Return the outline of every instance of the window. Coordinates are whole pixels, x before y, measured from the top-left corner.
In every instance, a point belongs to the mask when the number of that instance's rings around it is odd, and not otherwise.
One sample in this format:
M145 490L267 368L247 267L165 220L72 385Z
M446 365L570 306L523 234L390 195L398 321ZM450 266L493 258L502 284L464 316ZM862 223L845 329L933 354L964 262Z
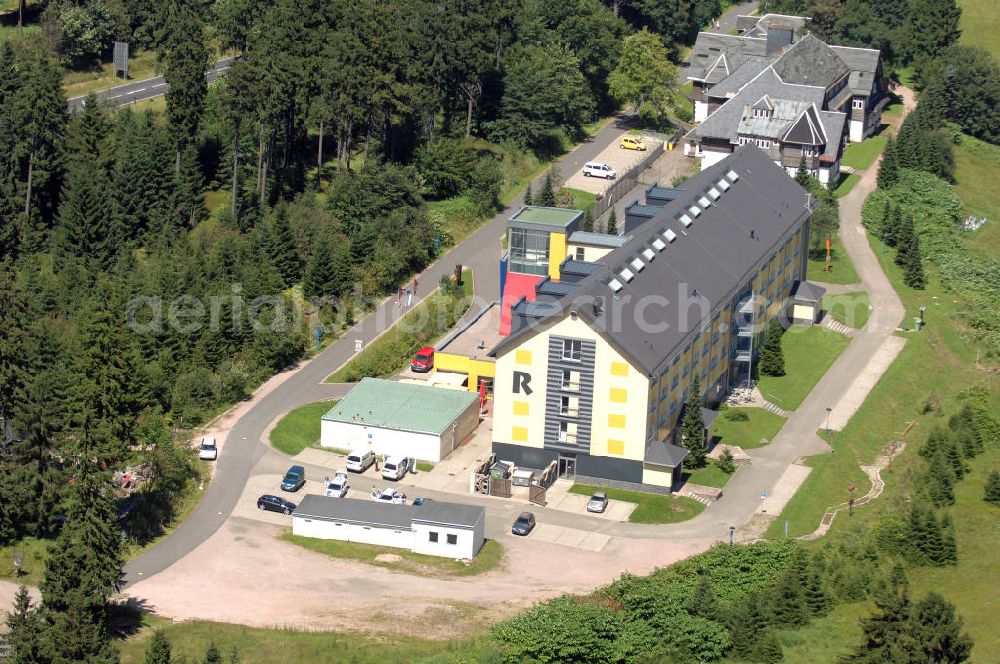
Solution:
M582 247L576 247L576 253L575 257L577 261L583 261L585 257L585 249Z
M428 536L429 542L436 543L439 541L439 532L435 532L431 531L433 532L429 532Z
M509 238L509 269L513 272L543 276L548 275L549 239L549 233L545 231L536 231L519 228L511 228Z
M457 535L455 534L447 534L446 539L447 537L447 544L452 545L457 545Z
M582 343L580 340L564 339L562 356L564 360L580 361L582 354Z
M859 109L859 110L864 108L864 99L856 96L853 100L852 105L853 109Z
M558 441L564 443L575 443L577 438L577 424L569 422L559 422L559 428Z
M580 389L580 373L575 371L564 369L562 372L561 388L564 390L577 391Z
M560 406L560 415L575 416L578 414L579 406L579 399L576 397L562 396Z

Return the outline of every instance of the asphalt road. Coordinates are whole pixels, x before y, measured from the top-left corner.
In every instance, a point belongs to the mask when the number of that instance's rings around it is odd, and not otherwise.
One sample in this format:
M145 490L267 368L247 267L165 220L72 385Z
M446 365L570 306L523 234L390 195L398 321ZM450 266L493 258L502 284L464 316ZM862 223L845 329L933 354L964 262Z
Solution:
M323 380L355 354L355 340L361 339L366 345L392 326L405 310L397 307L394 296L383 300L376 309L318 355L305 363L283 383L258 401L231 429L219 457L215 474L202 499L189 516L174 532L127 564L125 568L126 585L154 575L192 551L219 528L233 510L253 469L269 449L262 439L263 430L278 416L301 405L325 398L333 398L346 392L349 386L323 384ZM524 203L521 196L457 247L453 248L418 275L418 289L413 306L436 289L441 276L453 274L456 263L472 267L476 299L467 316L473 316L480 308L498 297L501 239L509 216ZM557 163L564 177L575 171L617 139L623 129L618 122L612 122L591 139L581 144ZM539 177L532 187L537 191L543 179Z
M170 88L162 76L137 81L95 92L95 96L112 107L120 106L143 100L154 98L164 94ZM229 68L236 58L231 56L217 61L206 72L206 79L210 83L216 80L220 74ZM78 112L83 109L88 94L67 99L68 108L70 112Z

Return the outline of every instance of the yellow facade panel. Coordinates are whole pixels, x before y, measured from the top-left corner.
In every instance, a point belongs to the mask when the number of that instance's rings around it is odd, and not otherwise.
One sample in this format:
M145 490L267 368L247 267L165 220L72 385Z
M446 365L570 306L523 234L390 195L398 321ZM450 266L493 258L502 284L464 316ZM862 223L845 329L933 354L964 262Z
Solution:
M560 277L560 265L566 257L567 247L565 233L550 233L549 238L549 260L548 273L550 278L557 281Z
M624 455L624 441L620 440L608 440L608 455Z
M512 427L512 431L511 436L512 440L520 442L526 442L528 439L528 428L516 426Z
M629 371L629 367L627 363L621 362L611 362L611 374L615 376L628 376Z
M522 401L514 401L513 406L513 414L520 416L525 416L529 415L529 403Z
M626 416L621 414L608 414L608 427L613 428L617 428L621 429L626 427Z
M517 350L515 355L515 359L517 364L527 365L531 365L532 361L532 355L531 351L527 350Z
M627 403L627 390L623 388L610 388L609 400L614 403Z

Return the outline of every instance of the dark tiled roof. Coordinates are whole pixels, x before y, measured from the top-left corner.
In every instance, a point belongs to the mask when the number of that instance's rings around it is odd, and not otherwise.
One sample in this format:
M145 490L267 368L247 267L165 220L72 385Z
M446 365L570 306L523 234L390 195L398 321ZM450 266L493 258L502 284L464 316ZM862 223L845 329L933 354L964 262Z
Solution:
M500 343L492 354L502 354L522 343L525 339L574 310L638 368L650 375L676 352L702 322L693 306L690 322L683 321L689 312L681 310L678 294L686 293L712 311L732 296L789 231L805 221L813 209L806 209L807 193L763 152L749 144L683 183L685 194L663 207L660 214L634 230L632 241L606 255L595 265L595 272L581 281L576 291L551 307L544 323L519 330ZM668 230L676 234L676 239L645 262L644 268L616 292L609 284L619 273ZM738 178L686 228L677 218L703 197L731 170ZM651 297L669 299L668 305L649 306ZM648 326L666 326L651 333ZM604 304L595 311L594 303Z
M737 69L729 76L706 91L707 96L714 98L724 98L734 95L745 85L757 76L772 63L775 57L762 57L748 61Z
M821 111L819 115L827 136L831 139L826 142L825 151L822 156L830 160L836 160L840 155L840 151L844 126L846 122L846 114L841 112Z
M817 302L827 293L825 288L816 284L806 281L797 281L793 288L790 298L805 302Z
M809 106L791 125L782 137L782 141L805 145L814 146L825 145L827 141L824 128L815 106Z
M304 497L292 516L397 529L410 529L412 522L416 521L462 528L472 528L480 518L484 518L485 510L482 506L478 506L436 501L417 507L410 505L397 505L362 499L338 498L309 494Z
M775 71L785 83L796 85L804 85L828 87L849 73L848 68L840 57L825 43L810 33L788 48L772 66Z
M710 83L717 83L734 72L750 59L764 57L766 48L765 39L720 34L700 31L692 50L688 78L695 80L704 80Z

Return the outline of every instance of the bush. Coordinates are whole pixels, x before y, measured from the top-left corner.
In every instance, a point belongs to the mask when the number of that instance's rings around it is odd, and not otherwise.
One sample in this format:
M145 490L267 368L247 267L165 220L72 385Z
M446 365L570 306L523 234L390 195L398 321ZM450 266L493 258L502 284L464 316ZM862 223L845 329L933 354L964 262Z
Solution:
M473 179L473 174L477 166L477 160L474 151L459 139L445 138L436 138L418 149L415 156L415 167L423 182L425 195L432 200L438 200L455 196L464 191Z
M78 66L96 59L110 47L114 35L115 17L110 8L101 0L92 0L83 6L63 2L58 10L58 20L61 25L62 36L59 45L60 53L67 64Z
M729 409L722 415L726 420L731 421L738 422L749 421L749 414L744 411L741 411Z

